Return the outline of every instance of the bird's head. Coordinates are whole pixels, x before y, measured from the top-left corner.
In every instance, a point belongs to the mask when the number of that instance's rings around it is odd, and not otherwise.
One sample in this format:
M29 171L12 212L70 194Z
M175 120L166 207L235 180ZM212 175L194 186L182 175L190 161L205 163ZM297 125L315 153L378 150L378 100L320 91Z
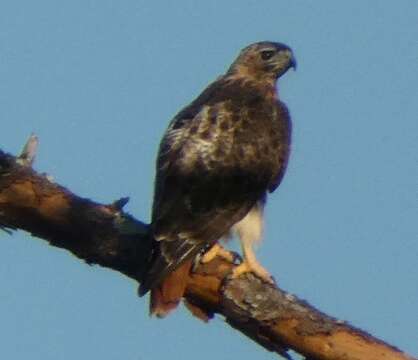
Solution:
M237 58L228 70L228 74L240 77L240 76L254 79L254 80L275 82L279 77L285 73L291 68L296 69L296 61L292 51L289 47L281 43L264 41L252 44L243 49Z

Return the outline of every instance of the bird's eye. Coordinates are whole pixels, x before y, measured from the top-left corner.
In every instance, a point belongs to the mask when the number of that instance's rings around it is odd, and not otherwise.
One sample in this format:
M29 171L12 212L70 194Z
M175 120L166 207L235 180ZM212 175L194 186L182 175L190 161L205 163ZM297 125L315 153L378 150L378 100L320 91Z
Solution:
M261 52L261 58L264 60L268 60L272 58L275 53L275 51L273 50L266 50Z

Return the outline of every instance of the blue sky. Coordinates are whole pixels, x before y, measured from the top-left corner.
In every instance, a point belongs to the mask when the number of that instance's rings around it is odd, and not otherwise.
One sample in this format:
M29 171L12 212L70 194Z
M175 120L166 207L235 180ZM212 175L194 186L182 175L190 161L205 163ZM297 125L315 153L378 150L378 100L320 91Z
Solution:
M293 152L284 182L267 205L265 239L257 255L282 286L326 312L362 328L412 354L418 355L418 280L417 189L418 169L418 44L418 1L314 1L249 0L172 2L164 1L18 1L2 0L0 6L0 148L17 154L32 131L40 137L40 150L35 166L78 194L106 203L123 196L132 197L127 209L139 219L149 220L156 150L162 133L171 117L228 67L240 49L253 41L268 40L284 42L293 48L298 61L298 71L286 74L279 83L280 95L290 108L294 125ZM147 300L137 298L134 282L104 268L87 266L67 252L49 247L46 243L19 231L11 237L0 233L0 317L1 359L59 359L88 358L137 360L166 358L185 359L198 355L200 359L270 359L275 357L224 324L221 317L206 325L194 319L182 308L164 321L148 318Z

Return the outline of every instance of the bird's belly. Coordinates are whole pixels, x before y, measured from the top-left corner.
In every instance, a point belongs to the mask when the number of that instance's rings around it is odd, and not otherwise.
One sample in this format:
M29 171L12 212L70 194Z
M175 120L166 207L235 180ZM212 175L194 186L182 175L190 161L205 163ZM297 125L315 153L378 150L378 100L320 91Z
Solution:
M236 233L240 239L240 241L246 244L250 245L259 244L262 238L264 220L263 222L263 206L261 202L258 202L247 214L244 218L231 227L232 233Z

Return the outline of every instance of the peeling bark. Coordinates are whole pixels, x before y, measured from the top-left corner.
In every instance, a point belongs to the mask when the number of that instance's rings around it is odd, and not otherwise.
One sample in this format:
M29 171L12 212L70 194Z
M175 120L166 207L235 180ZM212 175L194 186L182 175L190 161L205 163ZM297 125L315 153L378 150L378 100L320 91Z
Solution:
M265 348L290 359L287 350L291 349L311 360L415 360L396 348L346 323L335 319L317 310L306 302L270 284L265 283L249 273L231 281L228 276L235 265L219 257L210 262L198 265L191 275L185 296L186 306L200 319L207 321L216 314L223 315L227 323ZM151 249L152 239L149 235L148 226L122 210L128 199L124 198L107 205L97 203L77 196L65 188L53 182L48 176L35 172L31 167L36 151L36 138L32 137L19 158L0 151L0 228L7 231L21 229L47 241L54 246L66 249L89 264L96 264L113 269L140 282Z

